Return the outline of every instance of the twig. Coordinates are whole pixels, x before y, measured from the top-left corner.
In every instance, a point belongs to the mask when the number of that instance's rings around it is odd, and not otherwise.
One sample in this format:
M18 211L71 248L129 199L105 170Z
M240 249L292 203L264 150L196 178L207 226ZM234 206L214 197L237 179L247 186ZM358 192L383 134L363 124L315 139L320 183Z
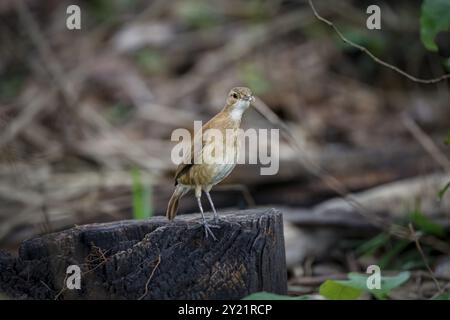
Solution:
M100 255L101 256L96 259L94 259L94 261L100 259L100 258L105 262L107 261L107 257L104 255L110 250L106 250L104 253L103 251L100 247L96 246L93 243L92 245L93 249L95 249Z
M334 23L321 16L317 11L313 4L312 0L307 0L316 18L334 29L334 30L341 40L351 46L358 49L363 52L367 55L373 60L377 63L392 70L413 81L419 83L428 84L432 84L437 83L450 78L450 74L445 74L440 76L440 77L428 79L418 78L385 61L381 59L376 56L365 47L354 42L345 37L341 31L334 25Z
M302 165L312 174L323 181L325 184L351 206L359 214L366 218L373 225L398 238L413 241L410 233L406 227L396 224L391 224L380 217L372 210L366 207L359 202L355 196L351 195L349 191L345 185L335 177L329 173L319 165L307 158L305 152L296 138L292 133L289 127L258 97L253 105L257 111L261 113L270 123L282 129L282 133L287 138L290 145L302 156L297 158ZM446 253L450 252L448 244L432 236L424 236L421 241L437 250Z
M344 184L327 172L319 165L307 158L306 154L300 144L292 133L289 127L264 103L261 99L257 98L255 103L253 104L255 108L259 112L270 122L274 125L282 129L282 133L287 138L289 143L302 157L297 158L304 167L312 174L320 179L332 190L341 197L359 212L375 225L385 230L389 230L391 228L385 222L358 202L354 197L349 194L349 192Z
M423 291L421 287L422 287L422 283L423 283L422 279L422 275L420 274L417 276L416 277L415 282L416 290L418 294L419 299L423 299L424 297Z
M74 106L76 101L76 96L73 90L73 85L69 85L69 83L66 79L65 73L62 67L59 63L49 45L45 37L41 31L38 24L34 18L27 5L23 0L20 0L15 2L17 13L25 29L28 33L33 43L36 47L42 60L43 60L56 85L60 90L67 104Z
M69 83L70 78L65 72L59 63L48 42L40 29L38 24L26 4L23 0L15 1L15 8L22 24L34 45L37 49L40 57L44 63L48 72L49 72L55 85L47 92L42 96L32 99L16 120L10 124L0 138L0 147L12 140L19 132L27 127L34 119L38 115L46 108L51 105L50 101L54 98L59 89L66 102L69 106L74 106L77 98L73 89L74 88L73 81ZM75 72L78 77L81 69Z
M99 247L92 244L92 248L96 251L97 257L95 257L95 253L94 252L89 255L88 255L87 259L91 256L94 258L90 259L89 259L85 265L87 266L88 270L82 274L83 276L90 273L94 271L103 265L108 261L108 259L105 254L110 250L106 250L105 252ZM92 268L89 268L89 264L94 263L92 262L96 262L99 260L103 260L100 262Z
M63 281L63 285L61 290L55 295L54 300L57 300L62 293L67 289L66 283L68 276L67 272Z
M52 105L50 102L54 97L56 92L55 88L49 90L43 95L36 94L36 96L32 98L22 111L20 113L9 125L2 129L2 133L0 137L0 147L2 147L13 140L22 130L27 128L34 119L39 115L47 108Z
M442 289L431 268L428 262L420 244L419 239L413 227L412 223L409 223L409 228L417 248L428 271L437 288L439 293L441 293Z
M44 285L50 292L51 292L55 291L49 287L44 281L40 280L40 283Z
M145 291L143 295L138 298L138 300L142 300L148 293L148 286L153 276L161 261L161 255L158 255L158 258L156 264L151 273L147 281L146 282L145 287Z
M439 165L446 171L450 171L450 161L440 149L436 145L432 139L423 131L411 117L403 113L402 120L405 126L413 136Z
M448 292L446 291L450 289L450 282L448 282L443 288L441 292L438 292L431 297L430 300L433 300L434 299L442 293Z

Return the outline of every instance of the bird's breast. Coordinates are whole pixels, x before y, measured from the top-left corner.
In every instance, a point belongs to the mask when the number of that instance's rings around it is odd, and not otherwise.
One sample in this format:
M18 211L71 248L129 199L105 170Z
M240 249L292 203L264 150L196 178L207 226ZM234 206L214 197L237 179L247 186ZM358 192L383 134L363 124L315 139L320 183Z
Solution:
M224 179L231 173L234 168L236 164L234 163L230 163L226 164L220 164L215 166L214 171L214 175L213 173L211 184L216 184L223 180Z
M221 130L222 134L219 139L213 136L206 136L203 146L200 153L201 159L201 163L195 163L182 175L178 178L178 182L185 185L192 185L190 186L201 185L206 186L211 185L215 185L227 177L233 170L239 158L239 152L240 142L238 138L238 127L229 128L228 135L225 129Z

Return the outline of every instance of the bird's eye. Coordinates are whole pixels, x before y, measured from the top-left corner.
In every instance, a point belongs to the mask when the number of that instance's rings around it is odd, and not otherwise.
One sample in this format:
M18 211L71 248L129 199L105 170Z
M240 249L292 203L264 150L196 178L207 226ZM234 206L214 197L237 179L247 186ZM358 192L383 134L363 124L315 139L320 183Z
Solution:
M238 97L237 93L233 93L232 96L233 98L238 99Z

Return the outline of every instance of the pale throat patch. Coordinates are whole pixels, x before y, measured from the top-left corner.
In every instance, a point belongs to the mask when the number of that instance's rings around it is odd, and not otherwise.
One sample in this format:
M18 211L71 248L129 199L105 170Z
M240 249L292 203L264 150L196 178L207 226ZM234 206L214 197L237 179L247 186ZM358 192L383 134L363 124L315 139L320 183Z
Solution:
M244 111L248 108L250 103L249 101L239 100L238 101L234 106L232 111L230 115L233 120L237 121L241 119Z

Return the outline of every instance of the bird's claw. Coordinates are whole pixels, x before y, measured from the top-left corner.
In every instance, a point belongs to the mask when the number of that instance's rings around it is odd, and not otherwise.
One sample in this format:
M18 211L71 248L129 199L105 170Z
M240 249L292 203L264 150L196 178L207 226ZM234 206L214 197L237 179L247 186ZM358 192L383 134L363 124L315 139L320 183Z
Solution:
M211 229L216 228L220 228L220 226L212 224L210 224L206 221L202 221L197 225L192 228L197 228L202 227L204 228L205 236L206 240L207 239L209 235L215 241L217 241L218 240Z
M209 225L209 224L205 222L201 224L203 225L205 232L205 238L207 239L209 234L210 236L211 234L212 239L215 241L217 241L217 239L211 229L212 228L216 227L218 226Z

